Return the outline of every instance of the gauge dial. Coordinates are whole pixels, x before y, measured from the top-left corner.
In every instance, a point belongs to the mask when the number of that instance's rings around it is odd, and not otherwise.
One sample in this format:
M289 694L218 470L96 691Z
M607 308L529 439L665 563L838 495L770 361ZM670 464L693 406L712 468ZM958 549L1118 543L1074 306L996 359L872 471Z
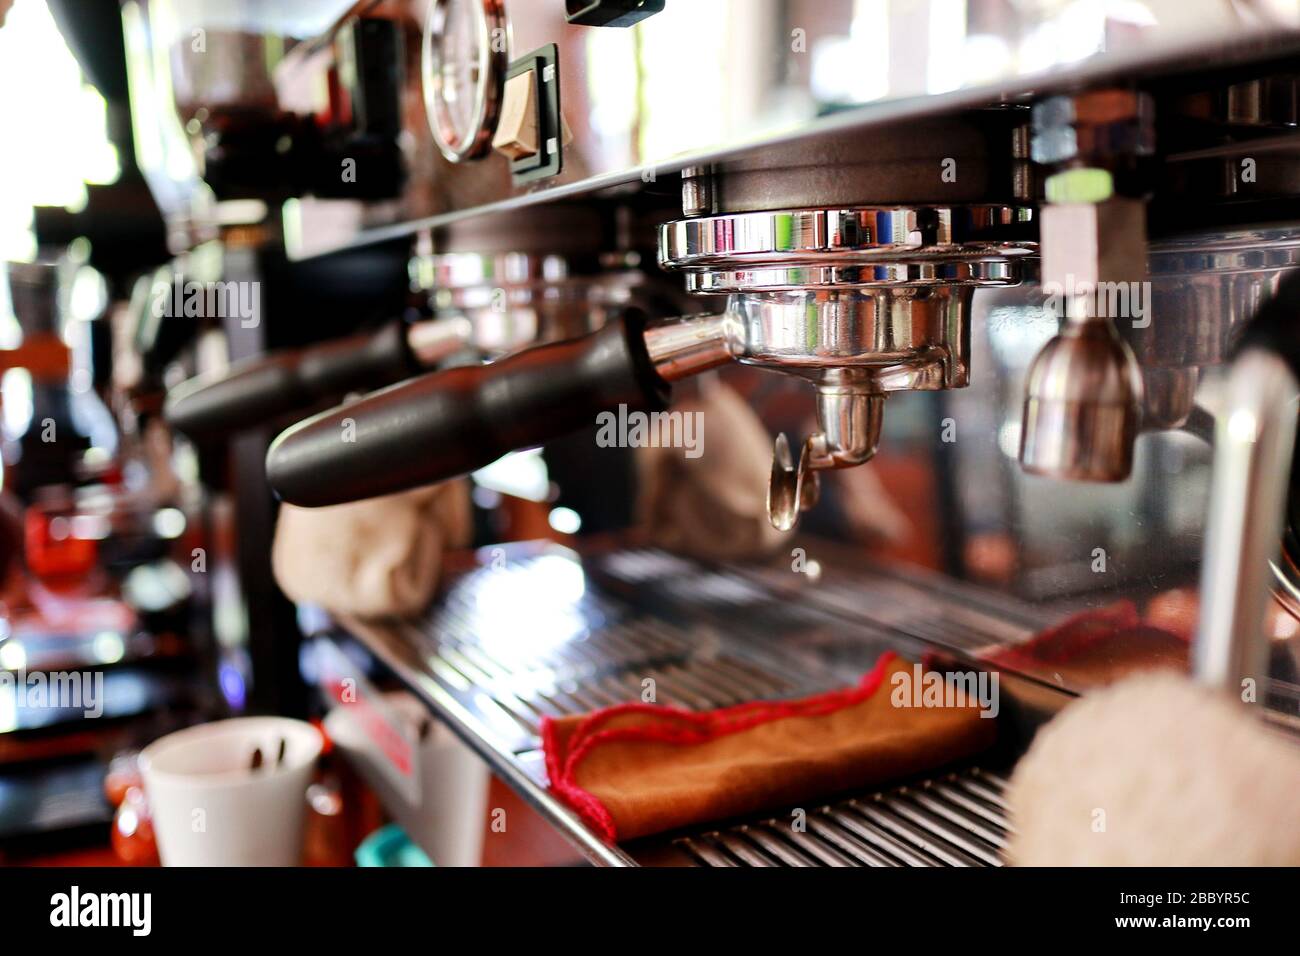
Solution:
M423 93L432 133L444 157L455 163L487 154L498 117L505 73L509 62L508 40L502 0L431 0L425 27L422 63Z

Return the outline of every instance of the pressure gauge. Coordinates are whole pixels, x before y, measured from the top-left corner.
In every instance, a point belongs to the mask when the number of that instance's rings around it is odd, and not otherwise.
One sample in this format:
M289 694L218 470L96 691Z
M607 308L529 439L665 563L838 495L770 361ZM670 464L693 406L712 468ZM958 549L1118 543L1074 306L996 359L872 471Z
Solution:
M504 78L510 60L503 0L431 0L424 32L422 64L423 93L432 133L443 155L454 163L482 156L489 150L501 103Z

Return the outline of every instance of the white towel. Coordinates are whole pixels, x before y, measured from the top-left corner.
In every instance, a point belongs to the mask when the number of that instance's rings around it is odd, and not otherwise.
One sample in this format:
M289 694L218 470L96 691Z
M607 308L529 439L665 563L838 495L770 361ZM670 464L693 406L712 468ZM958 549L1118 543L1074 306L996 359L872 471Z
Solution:
M1014 864L1038 866L1300 866L1300 805L1295 792L1300 782L1300 750L1266 727L1257 714L1261 704L1241 704L1197 686L1184 677L1161 671L1135 676L1072 703L1041 730L1013 773L1007 796L1014 832L1007 855Z
M302 508L282 504L271 554L274 574L281 589L294 601L312 603L334 613L368 618L417 614L429 605L437 589L444 550L468 544L472 531L467 485L462 479L388 496L322 508Z
M638 450L638 520L652 543L674 552L714 560L743 559L771 554L792 535L774 529L767 516L766 500L773 445L772 437L746 402L732 388L718 384L674 405L672 410L687 414L700 413L704 452L697 458L688 458L681 447L646 447Z

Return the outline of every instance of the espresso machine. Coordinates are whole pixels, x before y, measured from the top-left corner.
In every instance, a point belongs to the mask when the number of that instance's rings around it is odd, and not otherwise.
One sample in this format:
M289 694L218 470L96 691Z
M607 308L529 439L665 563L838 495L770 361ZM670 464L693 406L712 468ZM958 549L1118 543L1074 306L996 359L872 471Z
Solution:
M1292 462L1300 370L1297 85L1300 15L1291 4L1145 3L1123 10L1062 0L966 2L386 0L337 5L328 27L290 47L259 105L232 128L194 114L192 134L220 170L226 128L305 157L287 197L266 191L288 259L307 264L406 244L408 311L377 331L250 360L172 389L168 414L178 430L223 434L340 402L280 431L240 493L313 509L391 495L476 472L509 454L589 433L601 414L669 414L674 391L719 373L747 397L772 434L764 506L780 547L726 562L649 546L635 534L479 545L425 615L397 620L328 619L315 630L333 677L367 659L474 750L579 858L604 865L1000 865L1007 838L1005 779L1038 727L1077 696L1153 662L1189 673L1208 690L1258 687L1259 718L1288 736L1300 726L1300 577ZM649 679L661 702L695 711L812 694L853 681L886 649L999 672L1004 693L999 746L976 764L810 808L808 829L790 832L786 810L618 844L601 838L548 785L539 736L544 722L636 699ZM380 196L319 173L373 155L298 137L305 115L340 114L337 84L311 82L355 67L338 38L382 34L390 129ZM361 761L392 812L414 836L426 831L428 782L376 737ZM906 527L887 541L853 518L901 511ZM250 5L242 21L207 42L272 32ZM390 713L391 733L413 752L422 738ZM624 498L637 490L612 480L597 491ZM273 120L281 137L245 134Z

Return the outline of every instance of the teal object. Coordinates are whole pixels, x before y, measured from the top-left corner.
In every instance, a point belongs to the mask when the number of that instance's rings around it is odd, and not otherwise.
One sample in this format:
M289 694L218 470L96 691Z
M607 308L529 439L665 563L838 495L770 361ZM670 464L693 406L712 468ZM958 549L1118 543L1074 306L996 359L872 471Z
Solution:
M431 867L435 865L426 853L396 824L389 824L367 836L357 848L353 856L359 867Z

